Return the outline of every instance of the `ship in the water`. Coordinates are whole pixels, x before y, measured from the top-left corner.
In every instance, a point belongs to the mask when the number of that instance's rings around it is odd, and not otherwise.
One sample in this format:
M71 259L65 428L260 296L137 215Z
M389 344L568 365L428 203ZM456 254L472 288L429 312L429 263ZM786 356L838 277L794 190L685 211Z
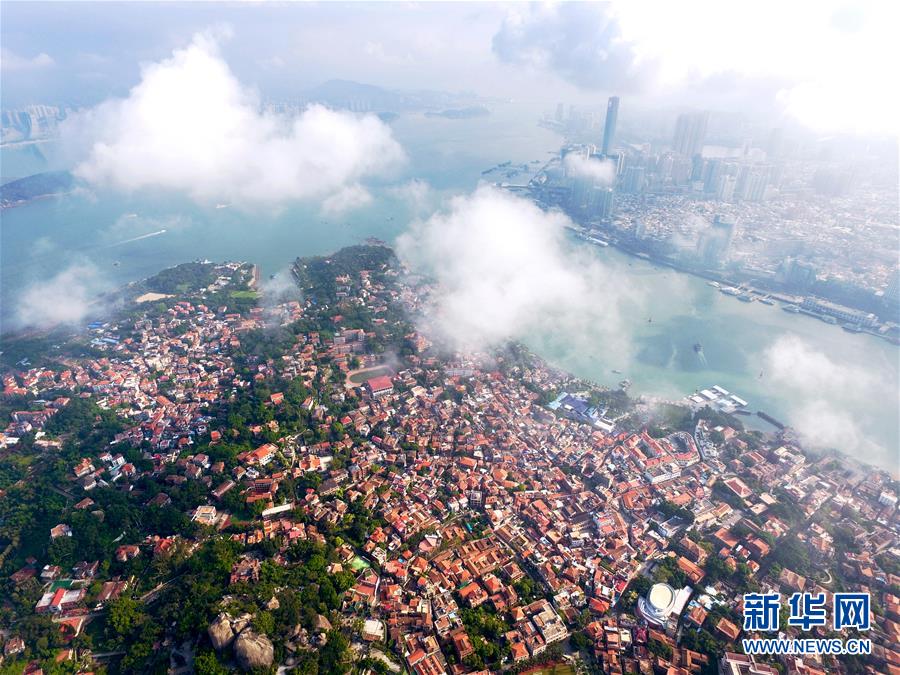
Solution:
M693 348L694 352L700 354L703 350L703 348L701 343L698 342L693 345Z

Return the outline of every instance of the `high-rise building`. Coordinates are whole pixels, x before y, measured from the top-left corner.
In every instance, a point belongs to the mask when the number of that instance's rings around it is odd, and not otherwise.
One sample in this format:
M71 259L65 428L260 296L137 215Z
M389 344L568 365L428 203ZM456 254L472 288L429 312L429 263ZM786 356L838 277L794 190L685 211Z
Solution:
M591 205L591 215L601 220L609 220L613 214L614 204L614 193L612 189L607 187L595 187L593 191L593 199Z
M792 291L804 293L812 289L817 280L817 268L811 263L799 260L793 257L788 257L783 262L781 268L784 283L787 288Z
M716 190L716 200L724 202L729 202L733 201L735 190L736 180L734 176L728 175L719 175Z
M625 169L621 183L621 188L622 192L630 194L638 194L643 191L645 182L645 171L644 167L636 166L631 166Z
M686 156L693 156L701 153L704 144L709 116L709 112L698 112L700 113L682 114L677 119L673 145L675 151Z
M614 163L616 167L616 175L618 176L622 174L624 170L625 166L625 153L620 151L618 152L614 152L607 158Z
M608 220L611 216L613 208L613 190L609 187L598 186L589 178L581 177L573 180L568 203L571 209L590 219Z
M671 174L672 181L677 185L683 185L691 181L693 165L690 159L682 157L677 157L673 159Z
M613 96L608 99L608 103L606 115L603 141L602 146L602 151L603 155L608 155L614 146L614 140L616 129L619 104L619 97Z
M709 228L701 232L697 245L697 253L699 261L706 266L717 267L725 263L728 259L737 224L733 218L721 215L717 215Z
M724 168L724 164L721 159L715 158L707 160L704 164L702 180L704 184L704 191L708 193L715 193L718 183L719 177L725 173Z
M739 200L759 202L765 199L768 182L769 169L765 166L746 166L742 166L738 174L737 185L735 191L735 195Z

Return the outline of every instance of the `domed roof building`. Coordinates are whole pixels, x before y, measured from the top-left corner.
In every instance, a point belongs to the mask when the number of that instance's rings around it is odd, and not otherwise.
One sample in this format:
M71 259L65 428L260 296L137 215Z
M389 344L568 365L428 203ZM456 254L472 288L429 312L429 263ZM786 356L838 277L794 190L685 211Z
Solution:
M676 605L677 593L672 587L664 583L657 583L652 586L646 596L641 596L638 600L637 606L638 612L649 623L659 626L664 626L667 622Z

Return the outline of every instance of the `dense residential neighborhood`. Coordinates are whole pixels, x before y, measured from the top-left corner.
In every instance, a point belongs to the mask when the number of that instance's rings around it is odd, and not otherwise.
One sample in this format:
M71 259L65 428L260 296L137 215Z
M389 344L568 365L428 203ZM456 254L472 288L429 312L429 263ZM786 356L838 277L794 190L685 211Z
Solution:
M136 304L76 335L64 349L39 348L4 369L0 445L0 631L4 672L271 672L283 667L305 673L386 672L426 675L496 672L713 673L900 673L900 557L897 483L887 473L803 450L788 430L774 435L745 429L739 418L702 406L652 405L574 378L542 362L518 344L485 354L447 353L412 322L432 289L428 280L405 275L388 248L374 245L348 248L330 257L298 259L292 268L296 294L264 303L252 265L200 264L202 284L182 283L177 291ZM845 592L871 593L871 655L755 657L742 652L744 593ZM803 631L782 621L783 634L825 637L825 628Z

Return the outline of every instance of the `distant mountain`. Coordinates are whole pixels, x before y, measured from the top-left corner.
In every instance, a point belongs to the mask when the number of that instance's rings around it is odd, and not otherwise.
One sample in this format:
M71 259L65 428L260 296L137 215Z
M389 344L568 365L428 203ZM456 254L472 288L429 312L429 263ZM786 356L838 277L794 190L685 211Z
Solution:
M394 113L441 109L475 102L479 99L474 93L454 93L428 90L410 91L391 90L368 84L345 80L330 80L303 92L300 99L304 103L322 103L331 107L345 109L357 112Z
M62 194L71 190L75 184L75 180L71 173L64 171L55 171L36 174L8 182L0 186L0 208L5 209L21 205L36 199Z

